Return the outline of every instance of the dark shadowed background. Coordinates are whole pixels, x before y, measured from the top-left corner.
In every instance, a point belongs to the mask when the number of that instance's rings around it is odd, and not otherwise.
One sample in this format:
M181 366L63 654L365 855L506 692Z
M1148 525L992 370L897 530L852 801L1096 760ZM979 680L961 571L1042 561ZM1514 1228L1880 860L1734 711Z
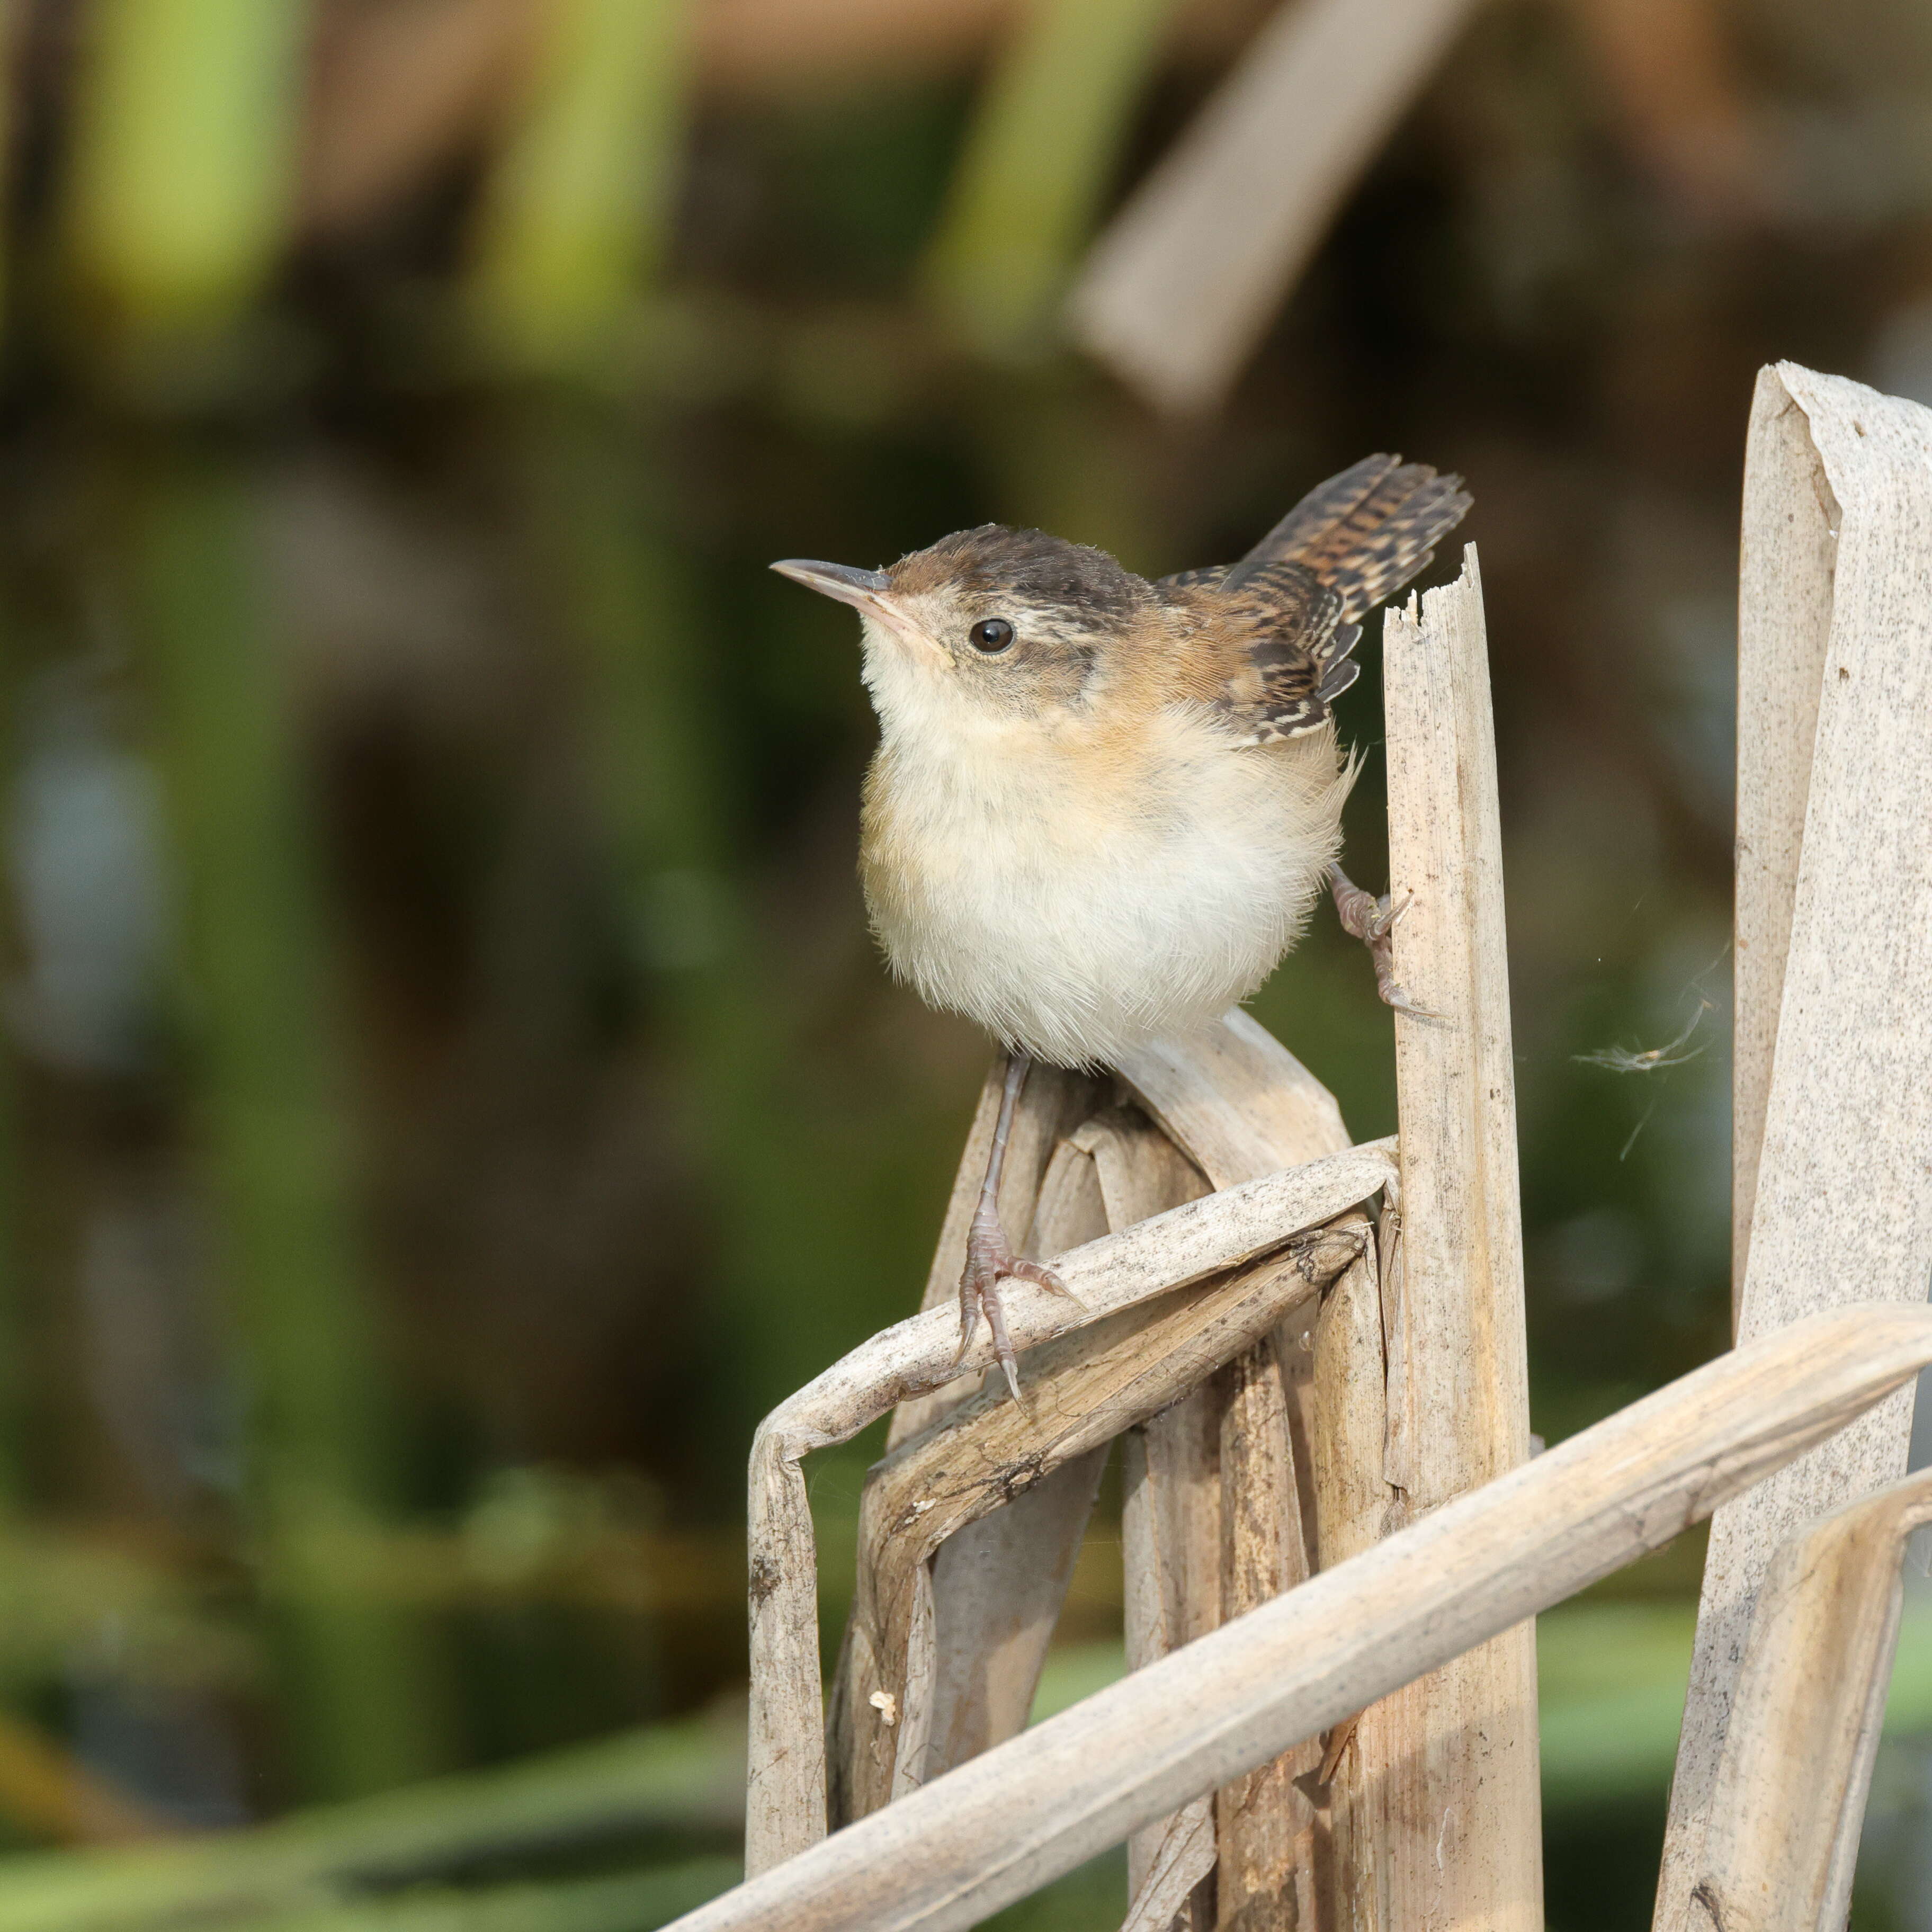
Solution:
M1165 416L1066 339L1056 302L1091 239L1251 46L1260 0L22 0L7 10L0 503L5 1059L0 1092L0 1912L103 1843L236 1828L343 1798L676 1723L692 1786L728 1777L743 1698L742 1477L757 1418L849 1345L914 1306L988 1048L884 977L854 878L858 785L873 738L850 615L766 574L778 556L872 565L989 518L1100 544L1148 574L1234 556L1312 482L1376 449L1464 473L1488 606L1502 772L1536 1430L1555 1441L1709 1356L1728 1336L1729 956L1736 524L1746 407L1759 364L1786 356L1932 404L1932 12L1907 0L1497 0L1468 14L1218 408ZM1610 1583L1546 1636L1550 1920L1557 1928L1639 1924L1648 1911L1700 1552L1681 1546ZM734 1876L724 1802L628 1834L557 1830L537 1850L430 1874L448 1918L518 1885L530 1927L653 1924ZM1323 916L1255 1010L1336 1094L1358 1138L1394 1130L1391 1032L1364 957ZM1854 1924L1932 1929L1932 1642L1910 1625ZM990 127L1015 64L1077 96L1095 59L1130 42L1118 115L1058 141ZM1076 1580L1061 1694L1107 1672L1120 1588L1104 1518ZM1351 871L1382 880L1376 678L1343 707L1367 766L1349 810ZM814 1466L832 1626L868 1437ZM1111 1864L1001 1922L1085 1930L1120 1914ZM1011 224L968 220L972 155L1004 138L1027 191ZM662 1870L668 1888L604 1920L555 1903Z

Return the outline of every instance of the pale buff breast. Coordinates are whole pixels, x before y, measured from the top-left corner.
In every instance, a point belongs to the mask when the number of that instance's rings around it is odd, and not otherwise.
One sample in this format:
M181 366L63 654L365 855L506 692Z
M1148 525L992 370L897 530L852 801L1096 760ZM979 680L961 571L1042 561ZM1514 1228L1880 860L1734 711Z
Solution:
M1232 748L1225 733L1191 706L1174 706L1151 722L1123 764L1122 748L1041 740L1024 748L985 739L937 744L928 733L910 746L890 731L868 779L862 869L873 924L892 970L934 1005L971 1017L1003 1041L1057 1064L1109 1064L1149 1039L1192 1030L1252 994L1294 942L1340 844L1339 817L1350 778L1340 770L1332 729L1268 747Z

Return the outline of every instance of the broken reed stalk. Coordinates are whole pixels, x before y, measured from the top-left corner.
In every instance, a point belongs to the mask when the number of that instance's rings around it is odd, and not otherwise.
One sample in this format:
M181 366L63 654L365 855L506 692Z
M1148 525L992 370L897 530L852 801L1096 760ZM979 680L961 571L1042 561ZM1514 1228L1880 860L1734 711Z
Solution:
M1184 1904L1204 1929L1234 1903L1244 1924L1369 1925L1381 1882L1374 1806L1380 1785L1346 1722L1324 1741L1308 1740L1255 1775L1271 1786L1268 1802L1244 1808L1239 1800L1261 1795L1252 1782L1187 1806L1130 1842L1130 1932L1162 1932ZM1394 1492L1384 1478L1387 1363L1377 1258L1371 1244L1328 1288L1310 1334L1301 1320L1282 1324L1273 1341L1283 1375L1282 1416L1296 1481L1293 1504L1304 1562L1329 1569L1387 1534ZM1268 1534L1249 1499L1222 1524L1223 1502L1255 1480L1245 1452L1268 1454L1276 1438L1250 1431L1228 1439L1210 1388L1160 1418L1144 1432L1148 1494L1137 1510L1136 1438L1130 1436L1124 1527L1127 1579L1128 1661L1137 1667L1252 1605L1220 1597L1222 1564L1258 1568L1246 1538ZM1254 1020L1237 1012L1204 1042L1148 1048L1124 1070L1144 1106L1221 1185L1280 1160L1304 1159L1348 1143L1348 1133L1333 1096ZM1231 1887L1186 1904L1191 1888L1216 1867ZM1280 1484L1278 1520L1288 1526L1290 1498ZM1276 1560L1294 1556L1276 1537ZM1352 1212L1337 1227L1366 1221Z
M873 1336L771 1413L753 1442L748 1497L752 1677L747 1807L747 1869L757 1873L818 1841L826 1830L825 1775L814 1535L800 1462L809 1450L848 1439L896 1404L990 1366L992 1349L982 1327L960 1364L956 1312L935 1307ZM1393 1173L1391 1142L1375 1142L1187 1204L1055 1259L1056 1269L1082 1307L1021 1282L1005 1284L1010 1329L1018 1350L1253 1259L1378 1192Z
M1122 1539L1125 1661L1130 1671L1140 1670L1219 1626L1221 1568L1218 1431L1211 1390L1202 1388L1127 1435L1124 1444ZM1212 1919L1212 1898L1193 1896L1216 1870L1217 1847L1213 1796L1204 1794L1136 1832L1128 1840L1129 1915L1123 1932L1168 1932L1178 1918L1181 1932L1205 1932Z
M1740 631L1738 952L1735 1210L1744 1259L1738 1335L1746 1340L1852 1296L1923 1303L1932 1216L1932 762L1922 721L1932 708L1932 611L1923 590L1932 560L1932 411L1787 362L1762 372L1754 403L1746 474ZM1732 1700L1757 1591L1780 1545L1809 1520L1896 1478L1905 1468L1912 1397L1906 1390L1820 1451L1718 1515L1713 1526L1657 1906L1658 1932L1690 1932L1708 1918L1694 1898Z
M1390 1532L1394 1494L1384 1475L1389 1363L1384 1315L1382 1234L1378 1231L1376 1244L1340 1276L1322 1304L1312 1339L1312 1376L1318 1426L1310 1434L1318 1568L1329 1570L1371 1546ZM1364 1744L1352 1714L1328 1733L1318 1776L1327 1780L1328 1924L1354 1932L1372 1932L1378 1926L1382 1856L1378 1806L1382 1768L1376 1747Z
M970 1926L1128 1835L1655 1548L1908 1384L1932 1356L1932 1310L1880 1302L1820 1314L1742 1346L1480 1489L1448 1502L1368 1550L978 1758L678 1922L680 1932L947 1932Z
M1836 518L1822 507L1831 496L1806 418L1776 375L1761 371L1753 404L1745 462L1739 593L1734 956L1732 1310L1733 1336L1738 1332L1766 1105L1768 1099L1832 610ZM1814 514L1795 493L1803 489L1820 502Z
M1123 1524L1129 1666L1136 1669L1304 1580L1316 1562L1319 1534L1310 1444L1333 1429L1332 1410L1352 1397L1332 1386L1317 1392L1311 1375L1314 1301L1302 1301L1214 1378L1130 1438ZM1179 1912L1186 1932L1218 1922L1262 1932L1321 1923L1318 1900L1332 1889L1328 1849L1312 1783L1322 1757L1319 1740L1310 1740L1158 1823L1130 1842L1130 1914L1163 1930ZM1245 1013L1234 1012L1197 1042L1157 1043L1131 1057L1120 1071L1149 1112L1220 1187L1347 1147L1349 1138L1334 1098L1288 1051ZM1350 1270L1373 1270L1366 1217L1355 1213L1340 1222ZM1214 1893L1188 1897L1212 1873Z
M1004 1508L965 1526L941 1548L921 1589L930 1596L932 1642L918 1646L902 1700L920 1738L902 1732L898 1749L906 1776L921 1783L1024 1727L1097 1490L1105 1451L1099 1449L1063 1466ZM1102 1082L1061 1070L1036 1069L1022 1096L1004 1179L1001 1216L1023 1251L1041 1256L1064 1251L1206 1192L1199 1176L1168 1148L1159 1186L1136 1191L1137 1212L1118 1214L1118 1170L1143 1150L1156 1162L1165 1144L1117 1109L1093 1114L1107 1101ZM923 1305L956 1304L968 1222L976 1202L1000 1096L1001 1068L995 1064L962 1160ZM846 1822L856 1753L870 1748L869 1732L847 1730L854 1626L850 1619L830 1698L830 1777L833 1822ZM898 1406L888 1434L894 1450L974 1393L970 1378Z
M982 1390L933 1427L890 1455L868 1482L861 1511L858 1586L841 1727L852 1747L844 1756L853 1786L836 1816L860 1816L920 1786L925 1755L926 1684L912 1688L914 1652L931 1651L933 1623L927 1564L946 1539L1171 1404L1270 1330L1292 1305L1307 1300L1360 1250L1360 1242L1319 1230L1257 1262L1051 1341L1028 1356L1024 1402L1014 1403L1000 1387Z
M1024 1727L1097 1492L1105 1448L1042 1461L1038 1480L1011 1475L1011 1503L968 1524L946 1542L916 1586L924 1616L904 1692L900 1745L905 1779L920 1784ZM1060 1252L1111 1231L1093 1158L1069 1140L1055 1149L1034 1220L1034 1239L1049 1252ZM852 1755L874 1742L862 1727L843 1754L827 1737L834 1819L851 1816L840 1796L841 1773L852 1771ZM830 1708L833 1724L848 1707L841 1696L851 1676L850 1629ZM868 1566L866 1520L880 1471L875 1467L861 1505L860 1570ZM1078 1133L1090 1137L1100 1124L1089 1121Z
M1307 1457L1307 1312L1289 1329L1274 1317L1312 1302L1313 1289L1263 1265L1242 1321L1207 1322L1216 1305L1167 1308L1049 1348L1026 1371L1050 1425L1026 1430L1004 1402L979 1402L980 1420L1025 1439L992 1456L981 1444L970 1504L941 1472L962 1462L961 1415L922 1435L916 1460L900 1445L868 1480L856 1597L835 1686L828 1752L834 1824L864 1814L1023 1728L1111 1436L1150 1409L1147 1432L1127 1428L1131 1469L1124 1514L1127 1592L1139 1604L1156 1568L1172 1604L1131 1618L1130 1662L1141 1662L1268 1598L1304 1575L1315 1543ZM1096 1216L1117 1230L1205 1190L1203 1168L1223 1187L1348 1145L1334 1099L1258 1024L1236 1012L1193 1040L1157 1045L1132 1057L1120 1072L1160 1129L1136 1110L1111 1107L1065 1135L1049 1157L1039 1130L1020 1147L1028 1180L1046 1162L1037 1206L1008 1184L1001 1211L1038 1252L1070 1245ZM1255 1926L1311 1916L1318 1839L1313 1804L1294 1780L1315 1768L1318 1752L1264 1767L1220 1796L1219 1831L1201 1806L1178 1822L1184 1843L1166 1858L1158 1826L1134 1848L1136 1882L1157 1866L1163 1888L1186 1892L1220 1860L1222 1900ZM927 1296L950 1298L996 1089L990 1082L979 1132L970 1138ZM1072 1076L1048 1075L1033 1096L1030 1125L1064 1123L1093 1089ZM1367 1224L1358 1214L1314 1274L1318 1282L1362 1252ZM1196 1557L1176 1571L1146 1540L1156 1514ZM928 1415L955 1397L952 1389L901 1408L893 1441L903 1446L909 1409ZM1132 1388L1133 1402L1096 1411L1111 1383ZM1163 1465L1169 1444L1190 1460L1177 1487ZM1234 1341L1244 1345L1218 1378L1208 1374Z
M1405 908L1395 927L1395 973L1429 1017L1395 1014L1401 1157L1400 1238L1387 1259L1388 1432L1383 1468L1395 1527L1520 1466L1529 1455L1527 1362L1514 1084L1496 772L1480 572L1472 544L1459 580L1385 614L1384 649L1391 903ZM1527 1624L1454 1660L1366 1714L1357 1735L1351 1894L1385 1928L1441 1922L1536 1932L1543 1920L1534 1627Z
M1304 1582L1312 1565L1301 1507L1291 1412L1298 1403L1292 1340L1284 1349L1270 1333L1236 1356L1215 1379L1209 1394L1218 1402L1220 1523L1220 1622L1226 1623ZM1316 1808L1304 1784L1321 1764L1320 1738L1306 1738L1269 1761L1244 1772L1214 1794L1216 1922L1282 1932L1316 1924ZM1364 1250L1369 1238L1365 1222L1346 1250L1351 1261ZM1306 1331L1312 1309L1303 1301L1295 1339Z
M1061 1468L1003 1508L968 1526L946 1540L932 1560L930 1586L934 1610L930 1726L920 1772L902 1738L899 1758L912 1782L923 1782L1022 1730L1029 1714L1107 1454L1105 1444ZM1201 1171L1138 1110L1112 1105L1070 1132L1052 1152L1034 1221L1031 1245L1038 1252L1062 1251L1080 1238L1083 1215L1116 1232L1210 1191ZM921 1672L909 1676L907 1700L916 1721L925 1712ZM834 1720L847 1707L845 1657L832 1698ZM960 1185L976 1193L973 1149L969 1147ZM895 1415L895 1444L904 1438L897 1427L914 1405L907 1404Z
M1828 1932L1846 1924L1862 1821L1895 1653L1904 1594L1902 1568L1906 1539L1932 1519L1932 1472L1922 1472L1830 1516L1780 1548L1760 1591L1713 1793L1701 1878L1693 1892L1712 1924L1727 1932Z
M1093 1450L1062 1462L1003 1508L966 1524L940 1549L929 1572L912 1580L920 1598L903 1674L880 1679L865 1628L873 1580L862 1528L859 1577L829 1703L827 1747L830 1819L835 1828L879 1799L864 1799L866 1765L885 1743L878 1730L889 1709L899 1729L892 1754L899 1777L920 1784L1024 1727L1096 1491L1104 1450ZM1060 1070L1042 1070L1026 1083L1001 1190L1003 1220L1025 1252L1058 1253L1110 1230L1107 1196L1096 1156L1103 1149L1143 1139L1117 1108L1081 1120L1078 1110L1105 1104L1100 1083ZM956 1304L966 1218L976 1200L1002 1082L996 1062L956 1178L953 1198L926 1288L926 1306ZM975 1394L975 1382L965 1378L934 1394L899 1405L888 1433L889 1458L869 1474L861 1516L872 1506L892 1455L916 1434L925 1435ZM1205 1191L1196 1174L1186 1186L1150 1204L1153 1212Z

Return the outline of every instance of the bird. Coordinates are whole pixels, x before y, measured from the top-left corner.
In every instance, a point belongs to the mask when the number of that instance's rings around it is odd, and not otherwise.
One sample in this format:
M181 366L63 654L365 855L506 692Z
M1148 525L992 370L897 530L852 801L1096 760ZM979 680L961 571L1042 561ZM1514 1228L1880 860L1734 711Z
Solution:
M1340 870L1341 813L1360 762L1340 748L1334 703L1354 680L1362 618L1421 572L1472 504L1460 477L1377 454L1317 485L1237 562L1146 580L1100 549L996 523L953 532L880 571L796 558L771 565L782 576L856 608L862 621L862 674L880 728L862 795L860 868L872 926L890 970L934 1006L978 1022L1006 1054L1000 1104L959 1286L960 1361L984 1315L1009 1390L1020 1400L1019 1376L998 1289L1010 1277L1068 1293L1051 1267L1016 1254L1000 1222L996 1197L1015 1111L1031 1064L1100 1071L1155 1039L1190 1034L1252 995L1298 939L1326 879L1343 926L1370 946L1382 998L1414 1012L1393 975L1389 932L1401 910L1354 886Z

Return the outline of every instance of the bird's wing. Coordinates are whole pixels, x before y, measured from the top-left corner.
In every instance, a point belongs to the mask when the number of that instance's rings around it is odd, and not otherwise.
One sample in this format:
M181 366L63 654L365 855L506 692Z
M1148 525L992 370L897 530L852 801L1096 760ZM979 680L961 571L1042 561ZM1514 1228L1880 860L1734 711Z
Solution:
M1318 729L1329 718L1332 702L1353 682L1360 669L1348 657L1360 636L1360 625L1342 622L1342 600L1302 564L1282 561L1262 568L1232 592L1214 590L1207 593L1214 633L1228 644L1217 656L1210 703L1245 744L1275 742Z
M1186 572L1160 580L1156 586L1170 601L1198 610L1228 646L1216 656L1214 704L1253 744L1299 736L1326 722L1333 703L1360 674L1350 655L1360 638L1361 617L1429 566L1436 543L1459 522L1472 503L1460 478L1382 454L1366 458L1311 490L1238 564Z
M1393 455L1378 454L1316 486L1236 565L1187 572L1161 580L1162 588L1237 590L1282 562L1299 563L1337 595L1341 623L1354 622L1428 566L1436 543L1461 520L1472 502L1458 476L1442 476L1425 464L1405 464Z

